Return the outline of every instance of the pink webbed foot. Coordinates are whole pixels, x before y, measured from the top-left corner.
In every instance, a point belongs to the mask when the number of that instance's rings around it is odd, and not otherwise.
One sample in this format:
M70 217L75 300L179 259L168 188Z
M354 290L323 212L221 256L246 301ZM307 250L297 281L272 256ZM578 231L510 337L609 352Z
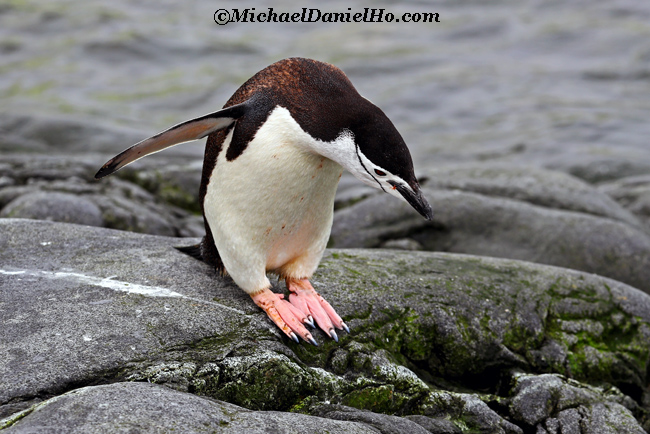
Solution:
M286 283L287 287L291 293L289 296L290 303L302 312L307 315L309 319L313 318L321 329L331 336L338 343L338 337L334 329L344 330L349 333L349 328L328 302L316 292L310 283L307 279L293 279L287 278Z
M296 342L300 342L297 336L314 345L318 345L311 334L302 323L309 323L307 316L297 308L284 299L284 295L279 295L274 293L267 288L255 294L252 294L251 297L255 303L266 312L269 317L284 333Z

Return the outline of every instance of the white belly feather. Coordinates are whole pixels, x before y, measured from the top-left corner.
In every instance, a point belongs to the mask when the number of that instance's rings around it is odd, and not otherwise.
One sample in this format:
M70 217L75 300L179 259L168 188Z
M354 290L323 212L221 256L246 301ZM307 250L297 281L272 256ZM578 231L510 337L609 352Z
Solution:
M266 275L267 270L298 278L311 277L321 259L331 230L334 198L342 167L333 161L312 152L309 145L315 139L301 129L286 109L277 106L242 154L233 161L227 161L225 154L232 137L232 130L224 143L208 185L204 203L204 210L217 248L227 271L241 288L250 293L269 287L270 283Z

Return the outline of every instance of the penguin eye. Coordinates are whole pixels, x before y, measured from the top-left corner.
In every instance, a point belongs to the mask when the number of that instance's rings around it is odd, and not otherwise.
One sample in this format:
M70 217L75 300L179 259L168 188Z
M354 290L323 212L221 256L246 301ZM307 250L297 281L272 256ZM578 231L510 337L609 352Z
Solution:
M377 175L382 176L386 176L386 173L380 170L376 169L374 169L374 171Z

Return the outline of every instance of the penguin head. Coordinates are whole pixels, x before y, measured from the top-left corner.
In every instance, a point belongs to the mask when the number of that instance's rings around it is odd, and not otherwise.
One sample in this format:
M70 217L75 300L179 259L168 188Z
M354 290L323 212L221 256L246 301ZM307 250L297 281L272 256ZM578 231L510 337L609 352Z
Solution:
M354 135L355 152L358 162L350 172L365 183L406 201L426 219L431 220L433 215L432 209L423 195L415 174L410 153L403 139L391 121L378 107L366 100L363 115L358 117L351 130Z
M349 110L345 124L339 130L338 136L332 141L317 140L314 144L314 151L335 161L341 165L358 179L367 185L381 190L407 202L419 213L428 220L432 220L433 214L431 207L423 194L415 174L410 153L403 139L393 124L383 111L366 99L357 94L361 100L356 100L355 110Z

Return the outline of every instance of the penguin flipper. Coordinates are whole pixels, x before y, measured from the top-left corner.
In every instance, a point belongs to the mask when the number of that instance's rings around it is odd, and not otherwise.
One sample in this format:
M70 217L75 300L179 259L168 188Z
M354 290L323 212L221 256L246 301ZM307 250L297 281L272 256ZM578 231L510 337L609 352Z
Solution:
M149 154L161 151L169 147L186 142L200 139L214 132L228 127L247 112L248 100L243 103L231 106L216 112L183 122L136 144L114 157L102 166L95 176L96 180L111 174L123 167Z

